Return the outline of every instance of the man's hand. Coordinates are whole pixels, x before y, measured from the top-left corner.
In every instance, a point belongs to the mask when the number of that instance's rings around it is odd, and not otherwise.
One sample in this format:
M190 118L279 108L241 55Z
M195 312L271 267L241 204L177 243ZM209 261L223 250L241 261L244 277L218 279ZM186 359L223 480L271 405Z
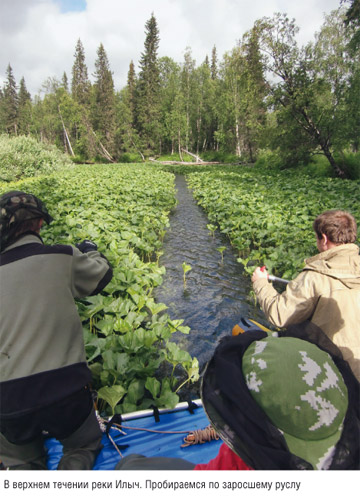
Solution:
M97 245L93 242L89 240L85 240L80 243L81 244L77 243L75 246L83 253L85 253L91 251L97 250Z
M254 282L259 279L268 279L268 273L265 268L264 271L262 268L258 267L257 267L253 273L251 280Z

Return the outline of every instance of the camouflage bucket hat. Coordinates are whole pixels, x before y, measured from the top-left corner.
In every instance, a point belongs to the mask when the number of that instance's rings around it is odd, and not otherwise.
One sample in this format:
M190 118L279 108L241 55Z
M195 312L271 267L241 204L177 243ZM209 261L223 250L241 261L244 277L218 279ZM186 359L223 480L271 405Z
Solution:
M310 342L290 337L268 337L249 344L243 356L242 369L248 388L253 398L283 435L290 452L312 464L314 469L327 469L331 461L343 429L343 424L348 405L348 397L347 388L339 371L329 355Z

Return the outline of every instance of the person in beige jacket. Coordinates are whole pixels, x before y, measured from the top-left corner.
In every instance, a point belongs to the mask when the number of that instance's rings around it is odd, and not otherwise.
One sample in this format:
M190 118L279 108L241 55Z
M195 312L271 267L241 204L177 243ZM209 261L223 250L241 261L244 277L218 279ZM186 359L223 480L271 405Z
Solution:
M309 320L319 327L340 349L344 358L349 364L355 376L360 382L360 263L359 248L355 243L357 236L357 226L354 217L349 213L338 210L331 210L323 213L316 218L313 225L316 234L318 254L305 260L305 266L300 274L288 284L285 291L280 295L268 281L268 273L259 267L254 272L252 276L253 288L260 305L269 321L278 328L282 328Z

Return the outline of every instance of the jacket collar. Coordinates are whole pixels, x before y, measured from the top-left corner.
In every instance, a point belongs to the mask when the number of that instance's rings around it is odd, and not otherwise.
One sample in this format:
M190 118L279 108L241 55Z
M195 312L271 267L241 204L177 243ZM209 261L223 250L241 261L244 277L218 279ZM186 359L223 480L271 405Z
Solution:
M346 254L355 255L359 255L359 247L355 244L350 243L348 244L343 244L334 247L321 253L319 253L305 260L305 264L310 264L315 261L323 260L325 261L332 258L334 256L339 254L348 255Z
M18 239L7 247L5 248L3 252L6 252L14 248L22 246L27 244L34 243L39 243L39 242L43 244L43 241L39 234L31 231L21 235Z

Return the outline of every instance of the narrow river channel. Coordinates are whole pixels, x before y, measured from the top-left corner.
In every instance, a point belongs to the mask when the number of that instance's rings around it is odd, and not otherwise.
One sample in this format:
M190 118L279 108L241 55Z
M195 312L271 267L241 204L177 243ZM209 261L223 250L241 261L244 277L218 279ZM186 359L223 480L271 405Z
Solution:
M163 254L158 262L166 268L163 284L155 289L156 301L164 303L169 307L167 313L174 319L184 319L184 324L191 328L189 335L177 333L172 340L199 360L200 368L209 360L220 338L231 333L232 327L242 317L249 317L264 323L264 316L249 297L251 289L251 279L244 274L242 265L237 262L237 254L226 237L217 231L212 235L207 227L209 222L204 211L196 202L187 186L184 175L176 175L176 184L178 205L170 216L170 227L164 239ZM186 262L192 268L186 275L186 288L184 289L182 264ZM226 247L222 257L221 252L216 248Z

